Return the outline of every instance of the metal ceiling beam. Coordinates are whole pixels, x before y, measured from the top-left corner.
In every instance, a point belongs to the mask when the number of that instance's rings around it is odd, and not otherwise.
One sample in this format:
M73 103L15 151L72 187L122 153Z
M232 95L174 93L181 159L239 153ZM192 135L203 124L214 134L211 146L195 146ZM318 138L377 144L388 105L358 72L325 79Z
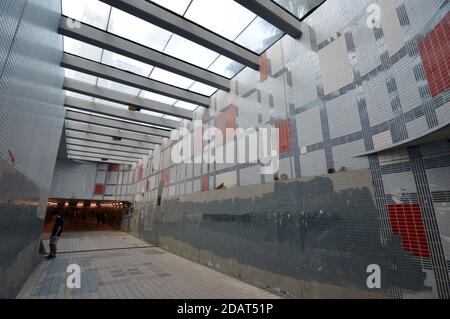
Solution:
M83 111L95 113L103 115L110 116L132 121L139 122L146 124L154 125L162 127L166 127L170 129L178 128L181 124L177 121L160 118L151 115L145 114L138 112L134 112L117 108L102 104L88 101L72 97L66 96L65 101L65 106L75 109Z
M67 68L84 73L123 84L169 97L197 105L208 107L210 106L210 98L203 95L186 90L157 81L113 67L76 56L70 54L64 53L61 66Z
M200 82L226 91L230 91L230 80L224 77L204 69L139 44L115 35L80 22L75 23L72 19L66 17L62 17L58 30L60 34L113 52L157 67Z
M74 138L89 141L101 143L128 147L137 148L145 150L153 150L155 146L154 144L134 141L128 140L114 141L112 137L109 137L101 135L76 131L66 130L66 138Z
M301 22L295 17L280 6L274 2L270 0L233 0L265 20L282 31L294 38L298 39L302 36L301 26Z
M105 88L66 78L63 85L63 89L77 93L86 95L106 100L113 102L127 105L140 107L144 109L181 118L192 120L194 112L170 105L142 98L136 96Z
M149 135L116 129L99 126L94 124L90 124L66 120L65 129L73 131L81 132L85 132L91 134L95 134L104 136L109 137L113 136L115 137L119 137L126 140L156 144L162 144L162 138Z
M68 120L75 121L83 123L92 124L101 126L106 127L118 129L126 131L135 132L149 135L153 135L163 137L170 137L170 132L164 130L156 129L146 126L129 123L119 119L110 119L99 116L92 115L80 113L68 110L65 118Z
M130 161L124 161L116 160L112 159L107 161L103 161L102 158L98 157L77 156L76 156L69 156L69 159L74 160L83 161L96 162L103 163L116 164L131 165L135 163L136 162Z
M122 152L118 151L108 150L96 148L83 146L71 145L67 145L67 151L74 151L81 152L94 153L100 155L115 156L124 157L128 157L134 159L143 159L145 155L136 154L132 154L127 152Z
M247 49L225 38L220 36L201 26L190 21L185 18L155 4L148 1L138 0L99 0L105 3L128 13L155 25L196 43L251 68L259 71L259 56Z
M127 157L123 157L119 156L109 155L94 153L87 152L81 151L72 151L68 150L67 154L69 155L67 156L80 156L97 157L109 159L124 161L138 162L140 160L139 159Z
M96 148L109 151L113 151L126 152L131 154L144 155L149 155L149 150L120 145L104 143L99 142L91 141L75 138L66 138L66 146L80 146L85 147Z

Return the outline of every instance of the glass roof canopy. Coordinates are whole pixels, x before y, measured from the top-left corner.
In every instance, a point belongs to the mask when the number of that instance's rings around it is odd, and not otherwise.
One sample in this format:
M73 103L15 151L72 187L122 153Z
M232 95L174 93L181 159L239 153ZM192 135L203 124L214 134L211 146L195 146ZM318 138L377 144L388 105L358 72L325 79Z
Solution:
M64 36L64 57L62 63L65 67L67 106L69 123L76 122L68 126L66 143L78 145L81 160L117 162L117 153L125 155L121 161L129 163L127 152L143 154L161 141L184 118L189 119L198 105L207 106L209 102L208 98L219 89L229 89L229 81L246 66L257 70L259 66L258 56L286 34L297 40L302 35L300 22L325 0L136 0L62 0L62 15L80 21L85 25L78 31L74 32L67 18L63 18L60 31ZM144 144L136 144L136 134L140 129L129 125L140 125L146 129ZM118 129L122 138L110 136L107 127ZM146 107L155 111L140 109L138 113L130 112L130 105ZM102 154L102 158L92 158L93 154ZM160 94L141 89L146 88ZM85 92L86 96L75 92ZM72 159L73 153L68 154Z
M187 62L225 77L232 78L243 69L243 65L204 47L118 9L112 7L98 0L62 0L62 13L66 16L127 39ZM262 53L271 45L282 37L284 33L250 11L231 0L152 0L152 2L173 12L225 38L258 54ZM212 96L218 89L150 65L64 36L64 51L97 62L137 74L158 81L206 96ZM66 77L90 84L157 101L185 109L192 110L197 109L196 105L75 71L66 69ZM67 92L68 95L113 106L128 109L128 106ZM175 117L154 112L142 110L141 112L155 116L175 120L181 120Z

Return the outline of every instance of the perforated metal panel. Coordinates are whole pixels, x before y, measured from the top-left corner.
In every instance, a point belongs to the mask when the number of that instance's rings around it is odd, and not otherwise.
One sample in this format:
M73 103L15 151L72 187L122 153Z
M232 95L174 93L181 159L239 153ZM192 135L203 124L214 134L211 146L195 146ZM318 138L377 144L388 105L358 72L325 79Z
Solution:
M64 116L62 83L64 74L59 66L62 54L62 40L57 31L61 9L59 0L42 1L38 0L1 0L0 5L0 203L0 298L11 296L24 276L34 264L40 236L42 224L62 129Z

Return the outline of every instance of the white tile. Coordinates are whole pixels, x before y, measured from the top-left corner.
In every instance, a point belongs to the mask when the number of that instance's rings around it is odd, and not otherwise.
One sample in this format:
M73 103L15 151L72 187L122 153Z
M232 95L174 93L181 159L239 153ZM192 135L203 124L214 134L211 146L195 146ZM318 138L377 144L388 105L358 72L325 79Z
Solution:
M320 66L324 87L324 91L325 95L333 92L351 83L354 78L352 68L348 57L347 48L344 35L336 40L319 51Z
M379 2L381 9L381 26L383 30L384 36L386 40L386 44L388 51L389 55L392 56L402 48L405 44L405 42L399 19L397 13L394 1L392 0L380 0Z

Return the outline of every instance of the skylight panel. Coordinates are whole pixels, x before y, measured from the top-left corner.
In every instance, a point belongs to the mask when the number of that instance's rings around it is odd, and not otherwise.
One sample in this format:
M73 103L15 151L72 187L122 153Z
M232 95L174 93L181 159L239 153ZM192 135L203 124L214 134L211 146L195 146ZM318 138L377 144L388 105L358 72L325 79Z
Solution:
M233 41L251 21L255 18L255 14L251 12L234 1L230 0L213 1L209 0L194 0L185 14L185 18L186 18L228 39Z
M136 96L140 93L140 89L136 88L126 85L108 80L103 79L99 78L97 85L100 87L102 87L110 89L124 93Z
M145 21L134 16L114 8L112 10L108 28L108 32L112 33L138 43L155 50L162 51L171 37L172 33L165 30Z
M64 37L64 51L68 53L72 54L88 59L98 62L100 62L102 55L102 49L68 37Z
M108 21L111 8L110 6L96 0L62 0L62 11L63 15L105 30L108 24Z
M103 114L92 112L75 109L66 106L66 110L84 114L89 115L91 115L103 118L115 120L132 124L140 125L142 126L155 128L162 129L168 131L172 130L170 128L158 126L143 122L128 120L129 119L120 118Z
M229 78L232 78L244 68L244 65L243 65L224 56L220 56L209 68L209 70L216 73Z
M183 15L188 7L191 1L192 0L168 0L170 1L164 0L151 0L151 2L153 2L163 7L180 15Z
M65 77L68 78L83 82L91 85L95 85L97 82L97 77L89 75L85 73L83 73L76 71L68 69L65 69Z
M198 105L182 101L177 101L175 104L175 106L180 108L188 110L193 111L199 107Z
M183 120L180 118L168 115L164 115L163 118L169 120L178 121L176 122L180 122Z
M139 96L143 98L144 98L155 101L171 105L172 105L178 100L169 97L158 94L151 92L143 90L142 91Z
M278 29L261 18L257 17L243 32L236 40L236 44L237 43L259 54L262 53L282 36L283 32Z
M105 50L104 51L101 63L108 65L127 71L143 76L148 77L152 70L154 66L149 65L133 59Z
M185 89L186 89L191 86L194 82L193 80L187 78L173 73L159 68L155 68L152 73L150 77L152 79L166 83L172 85Z
M203 95L210 96L216 92L217 90L217 88L209 86L205 84L199 82L195 82L189 89L189 90Z
M94 102L96 103L105 105L117 108L122 109L128 110L128 106L123 104L118 103L98 98L94 98Z
M81 99L86 101L93 102L93 97L77 93L70 91L65 91L65 95L68 97L71 97Z
M195 65L202 68L208 68L211 64L219 55L215 52L177 35L173 35L166 48L164 52L165 53L177 58Z

